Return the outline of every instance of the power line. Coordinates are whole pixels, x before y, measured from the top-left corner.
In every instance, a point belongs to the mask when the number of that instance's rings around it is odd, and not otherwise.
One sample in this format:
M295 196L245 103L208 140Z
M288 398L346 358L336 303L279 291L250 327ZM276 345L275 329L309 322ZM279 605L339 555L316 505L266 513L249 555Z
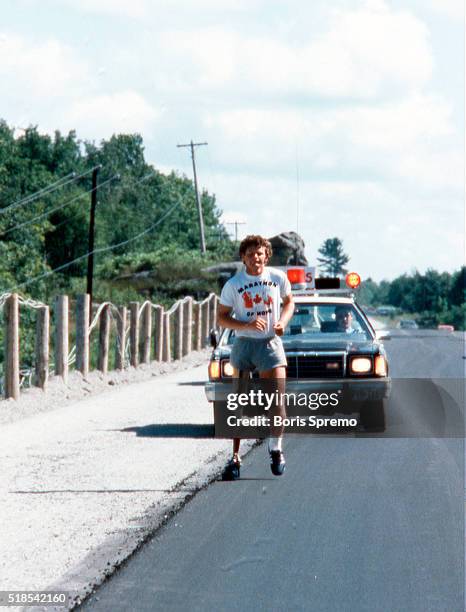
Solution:
M242 221L234 220L236 221L226 222L225 225L234 225L235 227L235 242L238 242L238 225L244 225L247 223Z
M202 203L200 198L198 189L196 169L195 158L195 151L194 147L201 146L205 146L208 144L207 142L195 143L191 140L189 144L178 144L177 147L180 148L186 147L190 147L191 151L192 163L193 167L194 181L196 200L198 209L200 232L200 239L201 253L204 254L206 253L206 247L204 229L203 215L202 210Z
M103 253L118 248L136 240L150 232L164 220L183 202L180 198L160 219L148 228L135 236L129 239L107 247L102 247L92 250L93 254ZM47 277L72 265L88 257L90 253L87 253L79 257L56 268L34 278L24 282L7 291L10 293L19 289L19 288L27 286L37 281Z
M11 204L6 207L0 209L0 214L4 214L9 211L33 201L41 196L48 195L57 189L58 189L78 180L93 171L96 168L94 168L77 175L73 172L36 192ZM73 177L68 180L64 181L70 177L71 176Z
M95 191L95 189L91 189L79 195L56 207L37 216L32 219L26 221L4 231L4 232L0 234L4 236L17 229L19 229L45 217L57 211L62 209L73 202ZM119 178L118 173L103 183L99 185L98 189L104 186L113 180Z
M62 183L67 179L74 180L75 172L72 172L67 175L61 178L47 186L30 195L26 196L4 208L0 209L0 214L2 214L9 210L34 200L43 195L54 188L62 187L66 183Z
M54 226L54 230L58 229L60 227L81 213L81 210L78 210L78 211L72 214L67 217L62 221ZM134 182L131 186L134 186L152 177L153 175L154 177L156 173L157 172L153 171L143 177ZM101 183L103 184L98 187L101 187L105 183ZM85 192L88 193L90 192ZM85 195L87 194L82 194Z

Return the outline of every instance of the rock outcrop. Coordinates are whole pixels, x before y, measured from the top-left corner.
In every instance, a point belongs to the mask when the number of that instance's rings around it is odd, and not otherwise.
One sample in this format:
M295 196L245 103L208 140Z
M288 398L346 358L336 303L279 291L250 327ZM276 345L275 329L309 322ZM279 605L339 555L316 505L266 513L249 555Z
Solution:
M308 262L304 252L305 245L303 239L295 232L291 231L281 233L269 239L271 243L273 251L273 254L269 264L273 266L298 265L308 265Z

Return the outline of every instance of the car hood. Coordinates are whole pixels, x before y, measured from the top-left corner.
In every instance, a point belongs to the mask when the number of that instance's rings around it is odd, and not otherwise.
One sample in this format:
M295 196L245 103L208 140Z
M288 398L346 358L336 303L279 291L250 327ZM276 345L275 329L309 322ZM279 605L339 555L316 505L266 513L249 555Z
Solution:
M372 341L352 341L345 339L337 339L325 342L321 341L310 342L309 339L298 340L294 338L292 339L283 339L283 345L286 353L298 351L306 352L323 351L321 352L342 351L349 353L355 352L360 353L376 353L379 347L378 344Z
M313 342L308 339L299 340L295 337L291 338L282 338L284 349L286 353L295 352L322 352L337 352L374 354L380 352L380 343L376 341L351 341L343 338L331 340L326 342L318 341ZM221 355L221 358L227 358L231 352L232 345L225 345L216 351Z

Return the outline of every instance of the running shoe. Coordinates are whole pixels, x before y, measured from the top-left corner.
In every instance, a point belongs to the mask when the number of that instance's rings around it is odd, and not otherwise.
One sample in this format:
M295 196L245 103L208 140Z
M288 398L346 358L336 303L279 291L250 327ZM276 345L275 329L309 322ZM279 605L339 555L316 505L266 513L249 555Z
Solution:
M236 480L240 478L240 467L241 463L239 460L232 458L227 465L222 475L222 480L229 481Z
M268 451L270 455L271 469L272 473L277 476L281 476L284 473L286 464L283 452L279 450Z

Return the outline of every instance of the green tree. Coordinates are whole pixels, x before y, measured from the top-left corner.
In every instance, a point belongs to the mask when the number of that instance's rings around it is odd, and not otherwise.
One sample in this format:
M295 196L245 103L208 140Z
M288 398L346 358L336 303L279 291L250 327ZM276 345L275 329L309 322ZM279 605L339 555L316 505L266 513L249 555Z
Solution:
M454 273L451 280L451 288L449 294L449 303L453 306L461 306L465 304L466 300L466 268L464 265L460 270Z
M369 277L365 280L361 282L361 285L358 294L358 300L363 304L368 305L374 305L378 304L378 284Z
M0 216L0 282L4 290L82 257L78 262L49 277L47 281L28 286L29 294L42 299L49 288L58 287L64 292L81 286L86 270L92 168L100 164L96 217L95 248L106 247L125 242L122 246L94 256L96 268L107 262L110 266L115 257L124 254L134 255L157 252L167 245L187 252L199 250L199 231L196 201L192 180L173 172L166 176L146 162L142 137L137 134L118 134L97 144L79 141L74 131L64 136L58 131L52 136L42 134L33 125L17 138L5 122L0 120L0 209L6 209ZM215 197L205 191L201 194L208 252L215 257L229 253L231 242L219 219L221 212L217 207ZM10 205L43 189L72 172L78 177L68 184L16 207ZM143 233L153 225L153 230Z
M349 256L343 252L343 242L338 237L326 239L318 251L323 256L317 258L319 265L319 269L325 274L332 276L336 276L347 272L345 266L349 261Z

